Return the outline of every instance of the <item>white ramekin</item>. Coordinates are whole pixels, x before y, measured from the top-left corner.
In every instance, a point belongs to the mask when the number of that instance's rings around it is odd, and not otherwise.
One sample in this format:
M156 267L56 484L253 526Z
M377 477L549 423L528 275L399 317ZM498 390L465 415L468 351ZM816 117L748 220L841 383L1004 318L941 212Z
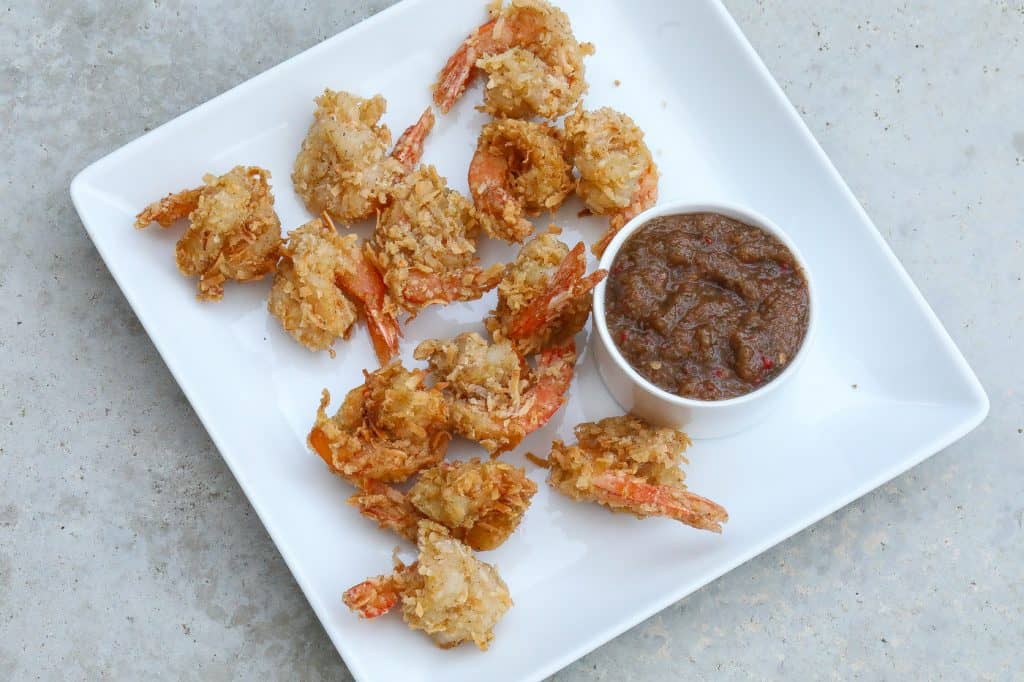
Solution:
M643 378L624 358L610 337L605 316L605 298L607 278L598 284L594 292L593 316L596 332L596 360L602 379L615 400L626 410L655 424L684 429L692 438L714 438L735 434L764 418L779 402L803 363L813 339L816 315L815 285L807 265L793 241L774 223L754 211L732 204L716 203L669 202L652 208L640 214L624 226L610 243L601 259L599 267L609 271L621 246L635 231L655 217L699 213L718 213L750 225L759 227L774 235L790 249L806 278L809 291L809 320L805 337L795 357L779 375L763 386L747 394L726 400L706 401L682 397L669 393Z

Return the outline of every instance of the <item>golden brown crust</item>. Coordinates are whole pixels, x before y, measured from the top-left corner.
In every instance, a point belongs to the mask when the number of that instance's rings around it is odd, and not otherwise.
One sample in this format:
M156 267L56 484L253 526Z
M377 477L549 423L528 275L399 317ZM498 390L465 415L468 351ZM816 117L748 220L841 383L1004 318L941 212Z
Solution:
M421 514L449 528L455 536L476 550L491 550L501 545L516 528L537 489L536 484L527 478L523 469L498 461L481 462L475 459L465 462L444 462L423 472L409 492L410 502Z
M451 537L442 525L423 520L419 525L418 542L420 550L416 572L418 579L402 593L403 617L412 628L424 630L441 648L450 648L472 640L480 650L486 650L494 635L493 628L512 605L508 589L494 566L478 560L466 545Z
M459 434L479 443L493 455L514 448L526 434L521 419L524 409L523 399L528 386L529 370L509 342L489 344L475 332L468 332L449 340L426 340L414 350L414 358L427 361L434 378L442 384L450 406L452 427Z
M658 171L644 139L644 134L629 116L606 107L590 112L579 107L564 122L569 149L580 176L575 190L591 212L610 217L610 230L594 247L595 253L601 253L614 234L630 219L655 203L657 196Z
M407 495L384 484L371 484L350 498L349 503L358 508L361 514L376 521L382 528L388 529L415 542L418 522L428 519L444 525L453 536L478 551L491 550L501 545L515 530L537 489L536 484L527 478L523 469L498 461L479 462L478 458L462 462L443 462L422 471Z
M469 186L483 227L491 236L510 241L521 241L533 231L533 225L524 217L537 215L544 211L554 212L573 188L572 168L560 130L547 124L509 119L487 123L481 130L476 151L469 169Z
M504 266L496 265L484 270L479 267L476 252L476 239L479 232L479 223L473 208L467 199L447 186L446 180L431 165L420 166L394 186L390 193L390 203L381 213L366 253L382 273L390 295L397 304L413 315L428 304L475 299L496 285Z
M280 319L285 330L310 350L329 350L337 338L348 336L357 316L357 308L334 282L338 269L351 252L358 250L356 235L341 236L323 220L316 219L290 232L284 247L268 300L268 311Z
M448 425L449 417L444 397L438 388L425 388L423 370L408 371L397 361L372 373L364 372L365 383L349 392L337 413L332 417L327 417L326 410L331 395L325 389L309 439L309 444L336 473L359 487L367 487L367 481L401 482L419 470L443 460L451 436Z
M294 164L292 178L297 193L312 213L319 214L325 211L335 219L348 223L368 218L385 203L389 186L404 174L406 169L398 160L389 156L391 133L388 127L378 122L388 106L381 95L365 99L349 93L327 89L316 100L314 119Z

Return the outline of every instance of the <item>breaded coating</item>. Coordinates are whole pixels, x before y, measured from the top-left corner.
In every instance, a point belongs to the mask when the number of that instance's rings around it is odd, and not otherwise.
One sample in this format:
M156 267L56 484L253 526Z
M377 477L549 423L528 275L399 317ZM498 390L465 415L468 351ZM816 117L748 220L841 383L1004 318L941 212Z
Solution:
M687 461L682 452L691 444L685 433L673 429L656 427L631 414L578 425L575 429L578 444L568 446L558 439L553 442L550 456L545 464L550 470L548 481L553 488L576 500L597 502L613 510L630 513L640 518L653 515L670 517L693 527L720 533L729 516L725 509L712 501L689 492L684 483L685 475L679 465Z
M417 123L407 129L390 154L391 136L389 128L378 122L386 110L386 100L378 94L366 100L350 93L327 89L316 100L314 119L294 164L292 178L296 192L314 214L326 212L335 219L348 223L368 218L386 203L390 187L408 172L420 158L424 139L434 124L433 114L428 108Z
M533 232L533 226L525 217L538 215L543 211L555 212L573 188L572 165L559 129L546 124L509 119L494 121L483 126L478 141L477 149L469 167L468 182L483 227L490 236L519 243Z
M328 350L339 336L347 338L357 317L357 308L334 282L339 265L352 250L358 251L357 235L341 236L323 220L316 219L290 232L269 294L268 307L270 313L279 318L285 330L303 345L313 351Z
M470 548L451 536L443 525L423 520L418 527L417 543L420 551L417 562L407 566L396 560L395 570L390 574L372 578L347 590L343 598L346 605L365 619L383 615L401 601L404 620L411 628L425 631L441 648L450 648L472 640L480 650L486 650L494 635L494 627L512 605L508 589L495 567L477 559Z
M391 201L379 215L375 231L369 243L367 254L383 274L391 298L412 316L429 304L476 299L496 285L502 274L503 266L495 265L485 270L479 267L476 246L479 224L469 200L450 188L433 166L425 165L419 167L395 185L391 193Z
M135 227L142 228L154 221L165 227L187 215L190 225L176 245L176 259L179 270L186 276L199 276L197 297L201 300L220 300L223 296L223 284L227 279L242 282L261 278L275 270L281 240L279 219L273 207L274 201L269 184L270 172L261 168L237 166L222 176L205 175L203 187L178 192L150 205L136 217Z
M501 545L517 527L537 488L521 468L497 461L482 462L474 459L464 462L443 462L422 471L407 495L382 484L374 490L361 491L349 499L349 503L359 508L361 513L408 539L415 540L418 523L425 518L444 525L453 536L478 551L491 550Z
M547 350L538 357L537 369L533 370L508 341L490 344L475 332L467 332L449 340L426 340L413 351L417 360L426 360L436 381L440 383L449 402L452 428L461 435L480 444L493 456L513 448L529 433L544 425L565 402L564 394L572 380L576 356L573 343Z
M309 435L308 444L328 465L335 473L361 488L370 487L372 481L402 482L419 470L443 460L451 436L448 424L450 414L440 389L424 387L425 373L421 370L407 370L397 361L370 373L364 371L365 383L349 392L337 413L332 417L327 417L326 408L330 401L330 393L324 389L315 423Z
M491 19L473 32L452 55L442 70L434 87L434 102L447 113L477 74L483 72L487 77L482 110L496 117L527 118L537 116L554 120L571 110L587 88L583 58L594 53L593 44L577 42L567 14L543 0L512 0L506 7L501 0L495 0L489 8Z
M514 262L508 266L498 288L498 305L484 322L496 342L508 338L522 355L531 355L549 347L565 343L581 330L589 317L592 299L590 292L607 273L601 269L584 277L586 259L582 241L571 250L551 232L539 235L525 244Z
M649 149L644 141L644 134L629 116L605 107L589 113L579 107L564 122L570 153L576 167L580 174L575 191L594 214L609 216L610 228L592 248L595 254L600 255L617 232L631 219L656 202L658 191L658 171Z

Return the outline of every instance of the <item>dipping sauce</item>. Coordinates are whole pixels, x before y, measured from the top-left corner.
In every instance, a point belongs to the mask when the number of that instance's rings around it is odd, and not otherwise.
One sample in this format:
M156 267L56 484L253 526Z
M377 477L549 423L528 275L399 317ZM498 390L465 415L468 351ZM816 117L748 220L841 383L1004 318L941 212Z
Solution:
M657 217L636 231L622 246L610 269L605 298L607 328L615 344L632 367L647 380L675 395L702 400L721 400L740 396L759 388L781 373L800 349L809 324L809 292L806 278L791 251L771 233L715 213L705 213Z

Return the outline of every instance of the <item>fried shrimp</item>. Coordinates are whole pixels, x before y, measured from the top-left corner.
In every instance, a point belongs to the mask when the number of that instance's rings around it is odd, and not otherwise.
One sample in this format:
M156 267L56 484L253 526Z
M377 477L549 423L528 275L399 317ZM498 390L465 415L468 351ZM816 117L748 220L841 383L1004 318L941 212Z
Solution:
M488 79L484 94L484 104L480 109L496 117L525 118L536 116L554 120L569 111L587 89L584 73L583 58L594 53L593 45L576 41L567 15L544 0L512 0L506 7L498 0L489 7L491 19L468 36L444 66L434 87L434 103L447 113L479 72L486 72Z
M575 190L591 212L609 217L610 228L591 250L599 256L617 232L631 219L656 202L658 191L658 171L649 149L644 141L644 134L629 116L605 107L589 113L579 107L564 122L570 154L580 175Z
M508 339L522 355L531 355L553 345L565 343L584 327L590 312L591 304L590 292L606 275L605 270L598 270L585 277L586 261L583 242L579 243L571 250L551 233L544 233L525 244L514 262L508 266L498 288L498 305L484 322L495 340Z
M355 235L340 236L326 213L323 218L314 220L291 232L284 247L268 300L268 310L281 320L283 326L296 340L311 350L329 350L333 356L332 343L339 337L347 338L359 311L364 315L380 362L384 365L396 351L401 332L380 274L364 254Z
M689 492L684 484L685 474L678 466L687 461L682 452L691 444L686 434L672 429L655 427L631 414L578 425L575 429L578 444L568 446L556 439L546 465L550 470L548 481L552 487L573 499L596 502L616 511L631 513L639 518L650 516L667 516L693 527L720 533L729 516L725 509L712 501Z
M572 379L576 357L575 345L571 341L561 346L547 349L538 356L536 370L532 369L508 340L491 344L474 332L466 332L450 340L426 340L414 350L414 358L427 361L436 381L440 382L449 404L452 428L461 435L480 444L493 456L515 447L526 435L543 426L566 401L564 395Z
M534 216L543 211L554 212L573 188L572 167L559 129L546 124L510 119L493 121L482 127L476 151L469 168L468 179L470 190L483 227L491 236L519 243L533 231L533 225L523 216Z
M473 460L462 462L443 462L422 472L407 495L383 484L369 490L361 491L348 500L364 515L378 522L380 526L415 541L418 523L425 518L444 525L453 536L478 551L494 549L502 544L517 527L537 488L522 469L503 462Z
M424 387L424 371L418 370L408 371L397 361L372 373L364 372L365 383L349 392L337 413L332 417L327 417L326 408L330 401L330 393L324 389L315 423L308 436L308 444L335 473L361 488L373 485L371 481L402 482L419 470L443 460L451 436L448 425L449 412L440 389Z
M418 167L393 187L389 204L379 214L375 231L368 245L367 254L382 273L390 295L397 305L413 316L426 305L476 299L497 285L504 268L500 264L483 270L478 264L476 242L479 232L479 224L472 206L464 196L449 187L432 165Z
M386 202L388 189L415 166L422 154L424 140L434 124L433 114L429 108L423 112L419 120L405 131L390 154L391 134L387 126L378 123L386 108L386 100L379 95L366 99L347 93L327 89L316 101L314 120L295 160L292 177L296 193L302 197L308 209L315 214L326 212L336 219L348 223L368 218Z
M343 596L344 603L363 618L374 618L384 614L400 603L405 621L411 628L422 630L442 648L450 648L472 640L480 650L486 650L493 637L493 628L513 604L508 589L495 567L477 559L470 548L451 536L443 525L423 520L418 526L417 537L419 556L416 562L407 566L396 559L394 572L369 579L347 590Z
M135 228L143 228L155 221L164 228L187 216L191 224L176 244L176 259L179 270L186 276L199 276L197 297L201 300L220 300L223 296L223 284L227 279L242 282L261 278L275 270L281 240L279 219L273 207L274 201L269 184L270 172L261 168L237 166L222 176L205 175L203 179L204 186L170 195L144 209L136 218Z
M341 237L324 220L316 219L289 233L268 298L268 311L280 319L284 329L300 343L311 350L330 350L336 338L348 336L357 316L357 308L334 283L338 264L355 245L356 235Z

